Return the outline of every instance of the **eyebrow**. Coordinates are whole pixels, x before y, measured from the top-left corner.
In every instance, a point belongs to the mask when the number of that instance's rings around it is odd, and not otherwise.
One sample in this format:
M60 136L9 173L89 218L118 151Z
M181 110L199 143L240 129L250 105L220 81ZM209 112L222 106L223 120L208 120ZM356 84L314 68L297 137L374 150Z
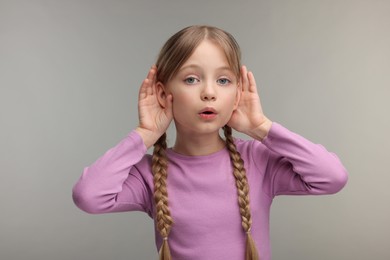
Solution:
M180 71L190 68L199 69L203 68L202 67L196 64L191 64L184 66L179 69L179 71ZM226 70L233 71L230 67L226 66L221 66L223 67L218 67L217 70Z

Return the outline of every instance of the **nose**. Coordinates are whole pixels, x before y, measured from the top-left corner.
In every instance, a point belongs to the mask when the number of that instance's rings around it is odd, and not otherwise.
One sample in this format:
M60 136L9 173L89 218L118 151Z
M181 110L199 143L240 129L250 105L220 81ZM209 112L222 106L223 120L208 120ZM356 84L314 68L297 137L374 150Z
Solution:
M204 101L215 101L216 99L216 91L212 83L205 83L205 84L202 90L201 96L201 100Z

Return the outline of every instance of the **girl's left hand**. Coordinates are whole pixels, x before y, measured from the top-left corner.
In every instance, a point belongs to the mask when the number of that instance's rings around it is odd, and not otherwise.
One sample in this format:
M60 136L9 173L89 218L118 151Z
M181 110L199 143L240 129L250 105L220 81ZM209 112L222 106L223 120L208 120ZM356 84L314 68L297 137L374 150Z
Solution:
M236 109L233 113L227 125L238 131L244 133L256 139L263 139L267 135L272 123L264 114L261 105L254 76L252 72L248 72L246 67L242 65L241 70L241 77L239 89L241 92L239 103Z

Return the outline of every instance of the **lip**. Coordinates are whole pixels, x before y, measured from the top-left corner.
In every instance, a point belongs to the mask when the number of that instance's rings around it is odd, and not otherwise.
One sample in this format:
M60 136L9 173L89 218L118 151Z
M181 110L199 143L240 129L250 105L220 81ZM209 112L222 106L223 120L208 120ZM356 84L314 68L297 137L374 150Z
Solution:
M203 109L198 113L201 114L202 114L206 112L210 112L210 114L217 114L216 110L214 108L210 107L207 107Z
M207 107L203 109L198 113L201 118L204 119L209 120L214 119L217 115L217 113L215 109L211 107ZM207 112L209 113L206 113Z

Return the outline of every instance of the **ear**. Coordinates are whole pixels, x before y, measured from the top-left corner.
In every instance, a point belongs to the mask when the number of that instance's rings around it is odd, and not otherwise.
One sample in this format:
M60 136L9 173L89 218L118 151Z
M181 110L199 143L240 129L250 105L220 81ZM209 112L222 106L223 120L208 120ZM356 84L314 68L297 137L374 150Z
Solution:
M165 87L161 82L157 82L156 85L156 94L159 105L163 108L167 107L166 106L166 101L167 95Z
M233 111L236 110L239 104L241 96L242 88L240 83L238 83L237 86L236 92L236 96L235 100L234 107Z

